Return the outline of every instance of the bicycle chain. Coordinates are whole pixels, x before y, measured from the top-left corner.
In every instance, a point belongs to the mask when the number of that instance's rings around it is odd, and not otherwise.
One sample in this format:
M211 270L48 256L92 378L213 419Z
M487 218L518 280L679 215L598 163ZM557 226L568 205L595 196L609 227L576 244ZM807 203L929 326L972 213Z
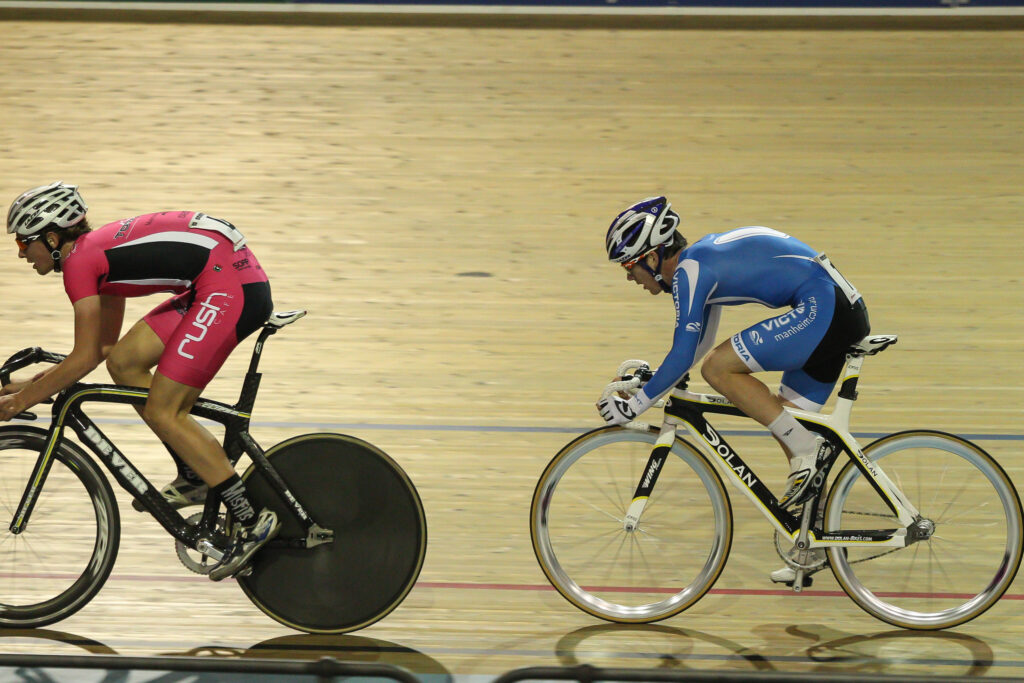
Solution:
M852 561L846 561L850 565L864 562L878 558L904 549L908 546L898 547L878 554ZM892 519L892 515L890 514L863 512L845 511L845 514L878 517Z
M827 558L823 564L817 566L813 565L802 565L785 556L782 552L777 540L776 545L777 554L792 568L803 568L806 570L819 570L828 564ZM898 547L880 553L852 561L848 560L847 563L851 565L864 562L882 557L889 554L905 549L905 547ZM844 511L844 514L877 517L892 519L892 515L881 513L860 512L850 511ZM778 537L778 531L775 536Z

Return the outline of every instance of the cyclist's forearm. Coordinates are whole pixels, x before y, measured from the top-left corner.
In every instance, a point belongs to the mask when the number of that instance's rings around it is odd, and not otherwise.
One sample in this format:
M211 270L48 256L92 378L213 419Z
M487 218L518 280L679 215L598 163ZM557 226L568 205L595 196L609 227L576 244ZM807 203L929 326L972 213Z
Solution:
M37 376L16 395L22 404L22 409L26 410L83 378L99 364L98 360L70 355L65 360Z

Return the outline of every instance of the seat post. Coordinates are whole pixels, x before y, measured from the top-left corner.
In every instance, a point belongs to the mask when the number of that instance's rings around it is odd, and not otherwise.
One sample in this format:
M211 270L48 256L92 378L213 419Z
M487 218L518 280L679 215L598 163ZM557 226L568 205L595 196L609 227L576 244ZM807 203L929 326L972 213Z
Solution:
M256 373L259 363L264 343L271 336L277 332L279 328L269 324L264 324L253 350L248 370L248 374Z
M255 344L247 373L244 379L240 397L234 408L241 411L251 412L255 399L261 376L258 371L258 367L264 345L267 339L285 326L305 316L306 310L295 310L284 312L273 312L264 324Z
M243 380L242 387L239 398L235 406L238 410L251 413L254 404L261 378L258 367L265 341L279 330L271 324L265 324L255 343L248 370Z
M864 358L862 354L848 353L846 365L842 377L840 390L837 395L837 401L832 414L843 429L848 431L852 407L858 396L857 387L860 372Z
M846 399L853 401L857 400L858 395L857 388L860 373L863 363L865 357L861 354L847 354L847 361L843 375L840 389L838 393L839 398Z

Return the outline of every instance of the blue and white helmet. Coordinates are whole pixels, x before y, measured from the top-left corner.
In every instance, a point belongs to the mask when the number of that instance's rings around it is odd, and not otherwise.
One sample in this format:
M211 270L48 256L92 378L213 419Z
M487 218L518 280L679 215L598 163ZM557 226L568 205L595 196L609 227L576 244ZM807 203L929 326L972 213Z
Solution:
M636 260L659 247L671 242L680 220L679 216L671 210L670 204L664 196L646 198L631 206L616 217L609 228L606 237L606 247L609 260L613 262L624 263Z
M78 224L85 216L88 208L78 191L77 186L58 181L51 184L34 188L23 193L12 204L7 215L7 233L26 238L48 229L64 229Z

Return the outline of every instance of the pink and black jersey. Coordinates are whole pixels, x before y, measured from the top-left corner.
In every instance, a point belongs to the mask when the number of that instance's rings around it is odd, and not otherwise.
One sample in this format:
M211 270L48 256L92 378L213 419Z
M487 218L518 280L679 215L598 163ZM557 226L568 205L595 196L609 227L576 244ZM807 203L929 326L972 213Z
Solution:
M156 369L172 380L196 387L205 387L237 344L266 321L273 309L268 278L240 232L227 222L201 213L181 211L147 214L109 224L78 237L62 268L65 288L72 303L96 295L136 297L163 291L177 294L151 311L144 319L166 346Z
M237 272L243 283L263 281L267 279L259 264L244 245L244 238L230 224L197 212L179 211L147 214L111 223L79 237L63 266L64 285L72 304L83 297L100 294L133 297L159 292L181 293L193 288L205 271L218 272L229 268ZM212 263L211 256L215 250L222 259Z

